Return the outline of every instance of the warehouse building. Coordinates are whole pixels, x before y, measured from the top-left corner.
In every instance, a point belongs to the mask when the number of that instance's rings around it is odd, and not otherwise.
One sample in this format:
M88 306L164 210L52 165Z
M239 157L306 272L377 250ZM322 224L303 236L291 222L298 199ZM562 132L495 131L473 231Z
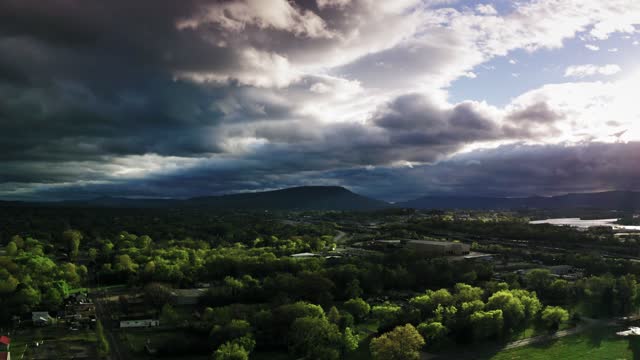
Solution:
M406 248L425 255L428 256L456 256L469 254L470 250L470 245L468 244L457 242L434 241L426 240L406 240Z

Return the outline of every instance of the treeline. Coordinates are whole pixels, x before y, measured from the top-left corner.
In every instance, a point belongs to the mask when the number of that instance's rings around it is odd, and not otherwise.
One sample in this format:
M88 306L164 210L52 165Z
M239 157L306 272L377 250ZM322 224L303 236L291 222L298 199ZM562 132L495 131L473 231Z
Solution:
M140 286L152 282L164 283L177 288L194 286L198 283L206 283L211 286L209 298L211 304L222 305L234 302L259 302L279 299L304 300L325 305L334 299L345 299L362 295L373 296L396 290L420 291L426 288L437 288L457 282L472 282L489 280L493 273L491 264L466 262L451 263L445 259L428 259L407 251L364 258L317 258L298 259L288 256L296 252L317 251L333 247L332 236L308 237L295 237L288 239L280 239L274 236L254 239L252 246L240 245L211 247L207 242L196 240L185 240L156 243L148 236L138 236L123 231L115 239L103 239L95 241L88 250L101 284L127 283Z
M138 234L145 234L158 241L165 241L190 238L204 241L214 246L238 243L249 244L258 237L266 238L272 236L287 238L295 236L318 236L335 234L335 229L331 223L291 224L280 221L274 213L233 211L229 212L201 211L185 209L116 209L106 208L24 207L0 207L0 216L2 223L0 230L0 245L6 245L12 236L18 234L24 237L28 236L47 242L60 242L63 232L69 229L75 229L81 232L87 239L114 238L122 231ZM297 218L304 215L293 213L287 213L281 217L290 216Z

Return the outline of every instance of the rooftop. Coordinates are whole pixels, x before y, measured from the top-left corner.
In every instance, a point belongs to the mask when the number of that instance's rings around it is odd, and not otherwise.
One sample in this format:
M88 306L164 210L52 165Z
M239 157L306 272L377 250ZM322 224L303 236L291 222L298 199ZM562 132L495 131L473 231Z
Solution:
M318 255L313 253L307 252L303 253L292 254L291 257L311 257L320 256Z
M172 290L172 294L175 296L192 297L198 297L203 295L207 292L208 288L192 288L188 289L176 289Z
M461 244L463 243L448 241L444 241L426 240L406 240L410 243L413 243L429 245L439 245L441 246L446 245L457 244Z
M10 345L11 341L11 339L9 337L5 336L0 336L0 344L9 345Z

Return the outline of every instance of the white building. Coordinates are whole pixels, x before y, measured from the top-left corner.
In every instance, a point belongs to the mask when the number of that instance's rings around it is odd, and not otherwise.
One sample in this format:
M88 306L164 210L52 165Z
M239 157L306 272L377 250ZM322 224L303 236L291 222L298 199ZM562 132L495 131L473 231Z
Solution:
M48 312L32 312L32 321L34 325L36 325L41 326L48 325L52 319Z
M159 320L151 319L142 319L140 320L121 320L120 323L120 328L136 328L151 327L155 327L160 325L160 321Z

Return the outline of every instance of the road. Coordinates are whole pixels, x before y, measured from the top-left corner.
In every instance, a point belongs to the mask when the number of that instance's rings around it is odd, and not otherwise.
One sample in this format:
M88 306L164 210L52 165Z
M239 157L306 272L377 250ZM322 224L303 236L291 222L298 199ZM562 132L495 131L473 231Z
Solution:
M347 234L345 232L338 230L337 229L338 234L333 238L333 241L337 244L339 244Z
M110 350L109 359L114 360L128 360L133 358L128 346L122 342L119 336L120 332L115 321L111 316L117 312L116 306L117 305L107 300L108 295L107 291L96 286L98 283L97 279L92 276L90 279L90 283L89 296L95 305L96 311L96 320L99 320L103 326L105 336L109 344Z
M572 335L580 333L587 329L592 327L592 324L583 324L570 329L558 331L552 334L544 335L537 336L515 341L509 343L504 346L501 350L507 350L525 346L547 342L553 340Z

